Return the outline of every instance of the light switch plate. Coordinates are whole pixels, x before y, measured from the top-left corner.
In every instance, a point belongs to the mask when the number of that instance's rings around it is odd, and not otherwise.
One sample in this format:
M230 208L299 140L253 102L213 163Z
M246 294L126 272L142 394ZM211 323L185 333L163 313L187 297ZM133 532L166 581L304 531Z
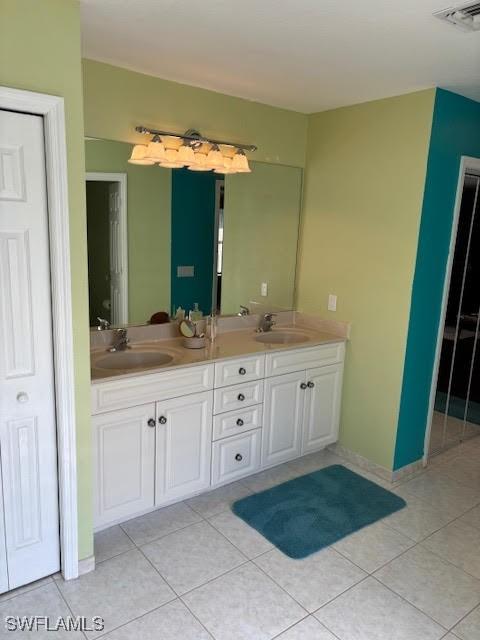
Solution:
M337 296L333 294L329 294L328 301L328 310L331 311L336 311L337 305Z
M261 296L265 297L268 296L268 283L264 282L261 285Z

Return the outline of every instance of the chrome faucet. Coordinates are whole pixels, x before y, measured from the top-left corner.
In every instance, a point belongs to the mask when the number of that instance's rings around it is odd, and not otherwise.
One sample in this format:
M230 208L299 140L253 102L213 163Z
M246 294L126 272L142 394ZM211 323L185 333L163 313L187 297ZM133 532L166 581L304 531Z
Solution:
M110 322L107 320L100 317L97 317L98 324L97 328L100 332L102 330L106 330L110 329Z
M123 351L129 348L129 339L127 336L127 329L123 328L115 329L114 340L113 345L107 351L111 352Z
M249 308L243 305L240 305L240 310L237 315L241 317L245 317L251 314Z
M260 319L259 325L256 331L259 332L268 332L272 330L272 327L277 323L272 319L277 315L274 313L269 313L264 314Z

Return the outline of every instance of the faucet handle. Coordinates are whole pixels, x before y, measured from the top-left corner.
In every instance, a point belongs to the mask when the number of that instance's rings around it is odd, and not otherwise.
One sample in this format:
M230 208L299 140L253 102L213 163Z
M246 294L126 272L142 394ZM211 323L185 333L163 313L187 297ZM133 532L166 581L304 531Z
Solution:
M98 324L97 329L100 330L108 330L110 327L110 322L107 320L100 317L97 317Z

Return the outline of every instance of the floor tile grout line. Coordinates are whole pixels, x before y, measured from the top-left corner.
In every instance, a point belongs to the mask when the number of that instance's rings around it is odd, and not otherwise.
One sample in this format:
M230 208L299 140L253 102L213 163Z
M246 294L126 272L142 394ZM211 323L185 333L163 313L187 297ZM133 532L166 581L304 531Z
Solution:
M436 620L430 615L425 612L406 598L397 592L387 585L383 583L374 575L369 577L371 577L379 584L385 588L398 597L406 603L411 606L438 626L448 632L450 630L442 624Z
M452 633L455 628L470 615L477 609L480 609L480 602L479 602L470 610L458 621L451 627L449 631ZM454 635L457 637L455 633Z
M68 610L69 610L72 617L76 617L73 609L70 605L66 597L62 592L56 580L52 580L55 585L57 591L62 599L66 605ZM87 633L82 630L81 632L84 638L88 639ZM63 581L63 576L62 579Z
M17 589L22 589L25 587L18 587L15 589L7 591L0 595L0 606L9 601L20 596L25 595L43 587L48 586L51 582L55 582L53 575L45 577L50 578L50 580L44 583L24 590L20 593L14 594L9 596L7 595L11 593ZM41 578L38 580L42 580L45 578Z
M184 597L189 595L198 589L200 589L220 578L221 578L237 570L238 569L247 565L252 562L250 560L246 560L240 564L216 576L209 579L205 582L192 588L178 596L183 601Z

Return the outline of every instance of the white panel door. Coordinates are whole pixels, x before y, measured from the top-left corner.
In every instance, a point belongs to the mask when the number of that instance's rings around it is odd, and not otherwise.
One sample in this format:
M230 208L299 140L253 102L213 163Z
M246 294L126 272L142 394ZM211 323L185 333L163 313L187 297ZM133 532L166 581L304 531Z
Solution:
M4 523L3 491L1 480L1 459L0 462L0 594L8 590L8 575L6 559L5 530Z
M300 455L304 404L306 391L305 387L305 371L277 376L265 380L264 422L262 448L262 466L270 466L284 462Z
M339 364L307 370L307 391L306 395L302 453L308 453L322 448L338 440L342 380L343 364Z
M213 412L213 392L204 392L157 403L156 476L156 505L166 502L210 487L210 472Z
M154 507L154 466L155 444L155 404L146 405L125 409L94 416L92 420L93 424L94 488L94 527L101 527L127 518Z
M55 410L47 201L42 117L0 111L0 441L5 519L7 563L10 589L60 570L58 495Z
M123 317L122 308L122 302L123 286L122 282L123 274L123 268L121 250L122 246L121 239L120 200L120 191L118 182L108 184L109 196L109 242L110 264L110 289L111 311L111 320L112 324L117 326L129 321Z

